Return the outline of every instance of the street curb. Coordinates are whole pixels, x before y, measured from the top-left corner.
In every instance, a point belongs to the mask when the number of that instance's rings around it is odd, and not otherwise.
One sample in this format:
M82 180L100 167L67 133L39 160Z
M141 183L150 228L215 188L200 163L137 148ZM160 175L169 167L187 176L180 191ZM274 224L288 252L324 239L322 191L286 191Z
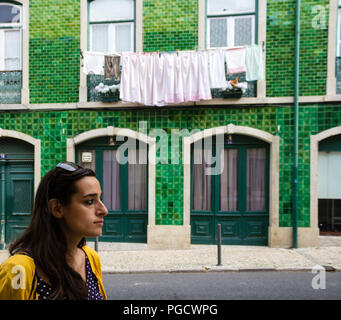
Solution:
M157 269L135 270L127 270L103 269L102 272L104 274L152 274L159 273L157 274L174 273L197 273L230 272L234 273L251 272L312 272L312 268L303 267L301 268L297 267L289 268L291 267L275 268L218 268L213 268L204 268L182 269ZM334 267L326 269L326 272L341 272L341 268Z

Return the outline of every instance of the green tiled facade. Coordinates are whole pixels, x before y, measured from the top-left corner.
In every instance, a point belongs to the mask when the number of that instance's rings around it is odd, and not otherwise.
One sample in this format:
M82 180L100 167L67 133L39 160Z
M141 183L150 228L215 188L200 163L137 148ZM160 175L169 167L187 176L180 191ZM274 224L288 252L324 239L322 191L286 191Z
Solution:
M226 104L226 106L204 106L151 108L94 110L28 111L12 111L0 112L0 128L18 131L41 140L42 144L41 156L42 176L59 162L66 159L66 139L92 129L110 126L132 129L138 131L140 121L147 121L148 133L155 128L167 129L169 134L172 129L205 129L231 124L259 129L280 137L279 192L279 227L292 227L292 181L293 159L293 106L287 104L271 105L251 105L239 106ZM63 103L79 102L80 64L80 0L30 0L29 37L29 77L30 103L37 104L60 103L60 109L63 109ZM144 0L143 5L143 51L156 51L191 50L198 48L198 1L162 0ZM294 85L294 56L295 0L271 0L267 2L266 37L266 89L267 97L287 97L293 95ZM313 8L318 1L302 0L300 86L300 96L326 95L328 32L328 0L321 0L317 3L326 9L326 26L312 27L314 17ZM310 227L310 136L327 129L341 125L341 101L333 104L305 104L300 106L299 121L299 138L298 227ZM156 225L183 225L183 169L181 152L179 165L171 164L161 164L156 165L156 211Z
M292 142L293 124L292 107L287 107L272 106L253 108L228 108L220 109L200 108L176 111L171 109L135 111L61 111L0 113L0 127L25 133L42 140L42 149L41 162L43 175L59 161L66 159L66 139L89 130L110 126L126 128L139 131L139 121L146 121L148 125L148 133L154 128L183 129L203 129L221 126L231 123L241 126L246 126L263 130L272 134L280 136L280 197L279 214L281 227L291 226L291 196L293 149ZM341 104L333 106L313 105L301 107L300 112L299 167L299 227L309 227L310 197L309 191L310 179L310 135L340 125L341 121ZM158 164L156 170L156 224L182 224L183 196L183 166L172 164L169 155L168 164ZM281 126L278 133L277 126ZM169 153L173 152L169 148Z
M30 8L29 29L29 71L30 103L60 103L77 102L79 94L80 64L80 1L74 0L63 1L39 0L29 1Z
M295 0L286 0L284 1L267 1L267 25L266 48L266 66L267 96L272 97L277 97L292 96L294 91L294 71L295 29ZM300 63L300 96L326 95L327 60L328 36L328 25L329 11L328 0L316 1L302 0L301 5ZM317 10L317 14L313 9L316 5L320 6L326 11ZM319 15L324 13L324 21Z
M145 52L154 51L192 50L197 48L198 38L198 2L195 0L184 1L180 0L169 1L165 0L158 1L154 0L150 0L146 1L143 1L143 19L144 27L143 34L144 40L143 47Z

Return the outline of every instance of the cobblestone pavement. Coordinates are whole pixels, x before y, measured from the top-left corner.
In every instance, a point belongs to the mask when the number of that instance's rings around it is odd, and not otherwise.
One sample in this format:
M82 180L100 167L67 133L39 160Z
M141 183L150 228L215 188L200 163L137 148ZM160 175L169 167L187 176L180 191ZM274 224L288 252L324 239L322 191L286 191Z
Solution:
M254 246L222 246L222 266L217 266L217 247L214 245L192 245L190 249L186 250L148 250L146 244L110 243L99 243L99 253L101 260L103 273L124 273L147 272L173 272L226 271L245 271L250 270L295 271L310 270L317 265L321 265L329 268L328 270L341 271L341 237L320 237L320 247L315 247L292 249L274 248ZM0 263L8 257L8 252L7 251L0 251ZM89 246L94 247L94 243L88 243Z

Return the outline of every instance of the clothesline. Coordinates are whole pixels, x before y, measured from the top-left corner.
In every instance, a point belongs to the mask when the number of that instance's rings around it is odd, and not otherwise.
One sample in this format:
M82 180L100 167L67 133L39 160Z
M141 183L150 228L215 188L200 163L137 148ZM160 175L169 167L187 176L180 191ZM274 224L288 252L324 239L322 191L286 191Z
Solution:
M210 48L204 49L188 50L158 51L150 51L146 52L142 51L132 52L120 52L122 53L114 52L105 52L87 51L83 52L81 49L81 53L83 59L84 55L84 54L88 54L102 56L122 56L122 54L151 54L155 53L160 54L172 53L187 52L201 52L205 51L209 52L219 50L225 51L236 50L250 47L255 46L260 46L255 44L256 45L250 45L233 47L221 48ZM263 48L264 44L262 44Z

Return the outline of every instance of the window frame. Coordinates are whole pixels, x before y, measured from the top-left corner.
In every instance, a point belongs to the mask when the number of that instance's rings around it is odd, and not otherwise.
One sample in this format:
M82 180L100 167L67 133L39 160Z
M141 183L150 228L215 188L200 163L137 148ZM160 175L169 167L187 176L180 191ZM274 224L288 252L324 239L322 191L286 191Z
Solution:
M258 43L258 12L259 0L255 0L255 10L251 11L236 13L230 13L224 14L216 12L209 14L208 11L208 6L209 8L208 1L210 0L205 0L205 7L206 5L205 14L205 19L206 29L205 38L206 36L205 47L208 49L224 49L230 47L234 47L235 38L234 31L234 26L235 26L234 22L236 18L242 17L246 17L250 16L253 17L252 40L252 44ZM233 28L233 33L228 31L226 37L227 43L227 47L210 47L210 19L220 19L225 18L227 20L228 30L230 30L229 27L233 25L232 30Z
M7 5L15 7L19 9L20 13L20 22L18 23L0 23L0 70L1 72L12 71L22 71L23 69L23 5L9 2L0 2L0 7L3 6ZM19 31L20 44L19 65L19 69L11 70L6 70L5 67L5 59L6 61L5 52L5 32L7 31Z
M336 57L341 57L341 21L341 1L338 1L337 8L337 31L336 48Z
M108 32L108 48L108 52L117 52L115 47L116 25L129 24L131 25L131 39L130 43L131 47L131 51L126 52L136 52L136 0L133 0L133 19L119 18L115 20L110 20L96 21L90 22L90 4L95 0L88 0L87 3L88 18L87 27L87 50L93 52L92 49L92 30L91 26L96 24L105 25L109 25L109 29L113 29L113 38L110 37L110 32ZM109 39L114 39L110 41ZM110 47L110 43L112 44Z

